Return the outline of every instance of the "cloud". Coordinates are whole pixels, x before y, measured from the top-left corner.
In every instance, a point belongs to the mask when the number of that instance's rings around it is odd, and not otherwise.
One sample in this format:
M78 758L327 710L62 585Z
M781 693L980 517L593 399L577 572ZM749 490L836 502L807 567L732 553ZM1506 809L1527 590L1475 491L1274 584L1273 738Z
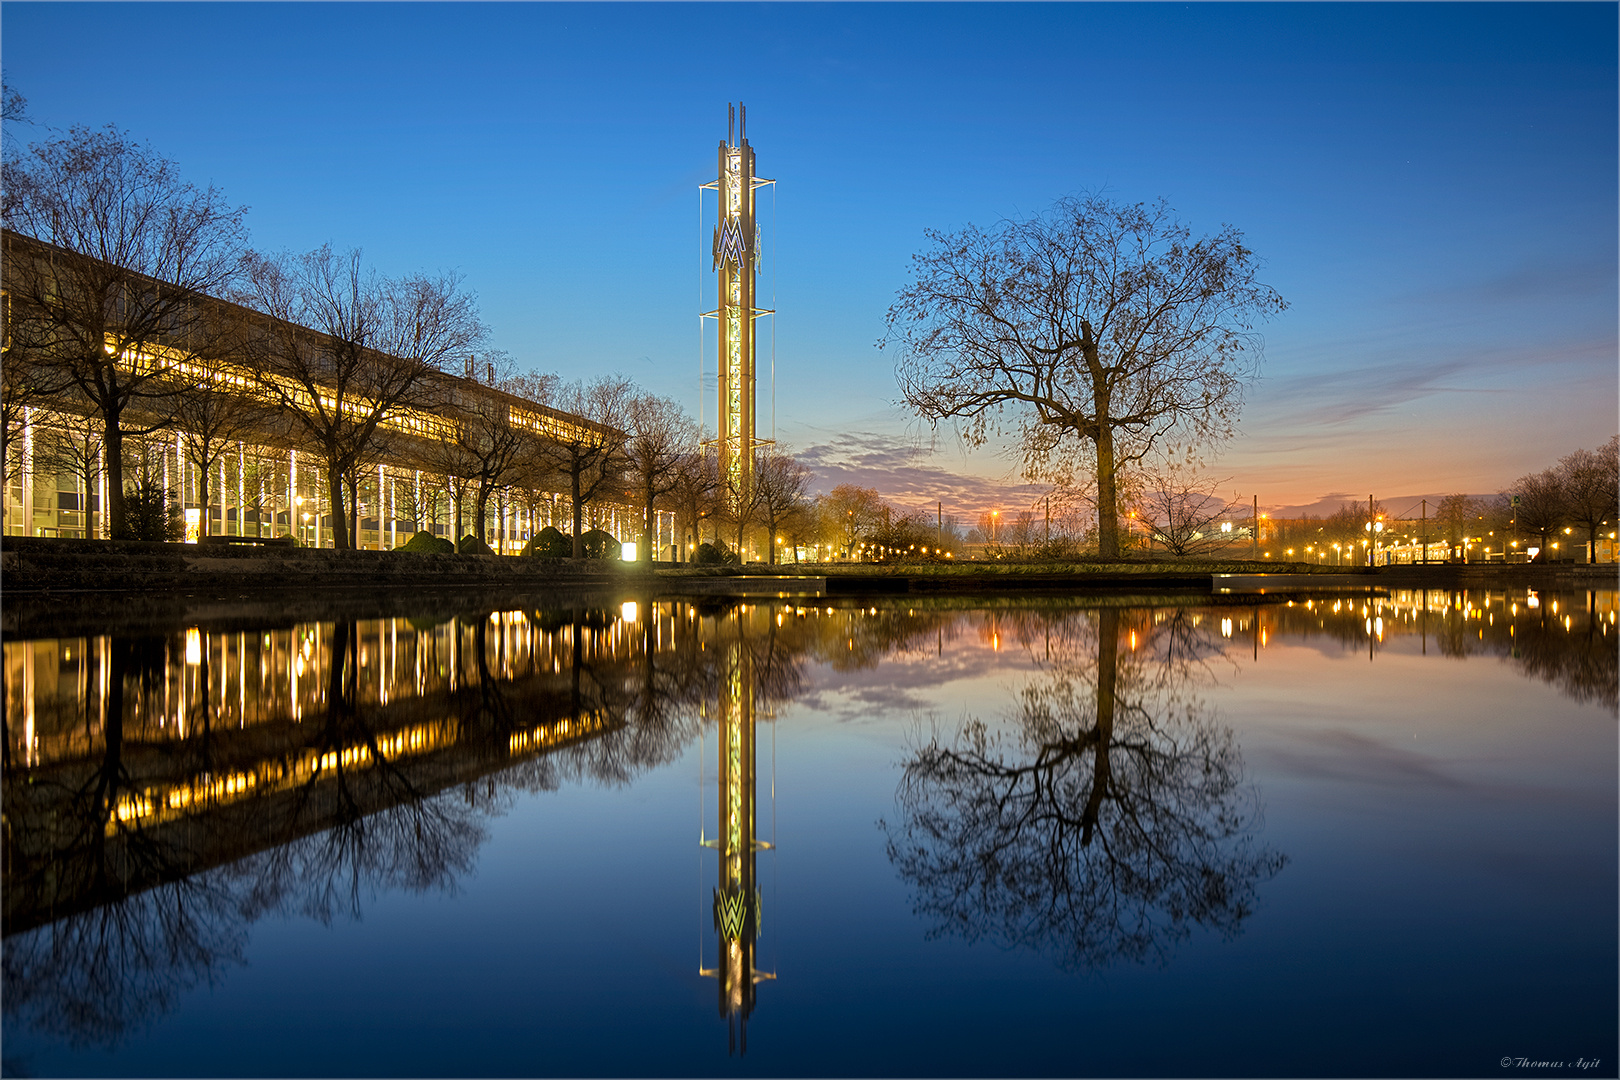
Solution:
M1257 763L1264 761L1277 771L1305 780L1388 786L1417 786L1432 790L1461 788L1464 783L1446 771L1431 757L1351 731L1337 730L1295 733L1287 742L1250 751Z
M1520 374L1536 370L1544 381L1548 364L1612 363L1616 347L1613 338L1571 342L1554 346L1517 345L1443 356L1421 356L1349 368L1340 361L1330 367L1327 357L1311 359L1311 372L1273 381L1256 398L1257 412L1287 412L1294 427L1304 431L1316 426L1342 427L1374 415L1387 413L1417 400L1441 394L1506 395L1523 393Z
M1541 304L1547 301L1579 299L1599 294L1612 298L1616 279L1616 267L1610 259L1588 258L1537 263L1525 262L1514 268L1470 281L1412 292L1400 302L1423 307L1439 304L1459 304L1469 307L1482 305L1497 306L1521 303Z
M967 472L965 459L960 469L949 466L950 455L902 436L867 431L835 433L794 453L797 458L814 471L812 488L819 493L845 483L876 489L884 498L904 507L932 507L936 502L943 503L946 512L971 517L992 507L1029 506L1051 489L1046 485L1024 483L1008 474L996 478Z

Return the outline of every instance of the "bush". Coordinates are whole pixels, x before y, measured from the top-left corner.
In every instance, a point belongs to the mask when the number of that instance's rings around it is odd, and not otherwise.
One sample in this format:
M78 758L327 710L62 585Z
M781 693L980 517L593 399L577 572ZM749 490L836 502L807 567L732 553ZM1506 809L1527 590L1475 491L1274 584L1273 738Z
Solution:
M417 532L404 544L395 550L401 550L424 554L444 554L455 553L456 547L452 542L445 538L438 537L426 531L422 530Z
M583 534L583 547L585 557L591 559L620 559L622 555L622 544L605 530L593 529Z
M459 554L470 554L495 555L493 549L479 537L471 534L465 536L456 544L455 549Z
M713 543L706 542L699 544L692 563L699 566L740 565L740 558L736 553L731 551L723 541L717 540Z
M175 494L150 480L141 479L125 489L125 532L114 539L161 541L173 542L183 540L185 535L184 515Z
M523 555L550 558L567 558L573 553L571 539L552 526L546 526L524 546Z

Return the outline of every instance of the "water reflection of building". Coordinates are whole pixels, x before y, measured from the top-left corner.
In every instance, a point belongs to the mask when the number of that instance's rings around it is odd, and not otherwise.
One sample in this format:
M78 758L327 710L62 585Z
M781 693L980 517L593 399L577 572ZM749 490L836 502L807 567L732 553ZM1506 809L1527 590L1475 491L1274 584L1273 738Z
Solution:
M419 625L400 619L315 624L222 633L197 628L145 637L99 637L5 642L5 933L10 934L75 911L108 903L169 878L182 866L190 874L346 821L355 821L598 739L625 725L622 688L641 642L628 626L605 614L504 612Z

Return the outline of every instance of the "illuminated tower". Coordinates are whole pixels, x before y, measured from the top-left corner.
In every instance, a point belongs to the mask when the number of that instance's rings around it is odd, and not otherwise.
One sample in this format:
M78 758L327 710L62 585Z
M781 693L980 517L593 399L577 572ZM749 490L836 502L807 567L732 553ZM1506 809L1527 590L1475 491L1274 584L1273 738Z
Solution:
M701 841L719 854L718 883L713 894L713 925L719 939L717 968L699 970L702 975L718 978L719 1013L728 1020L730 1049L746 1054L746 1025L755 1003L755 985L776 975L756 970L755 953L761 922L761 898L756 876L756 852L772 846L756 838L755 709L753 659L740 637L725 646L718 701L718 837ZM732 620L740 620L740 613L733 613Z
M728 137L718 148L718 180L701 186L718 191L718 219L713 238L713 267L718 276L718 307L708 314L718 322L718 440L719 469L732 501L744 498L751 488L756 435L756 318L772 312L756 307L756 282L760 240L755 211L755 189L775 182L755 176L755 155L746 137L746 110L741 104L728 107Z

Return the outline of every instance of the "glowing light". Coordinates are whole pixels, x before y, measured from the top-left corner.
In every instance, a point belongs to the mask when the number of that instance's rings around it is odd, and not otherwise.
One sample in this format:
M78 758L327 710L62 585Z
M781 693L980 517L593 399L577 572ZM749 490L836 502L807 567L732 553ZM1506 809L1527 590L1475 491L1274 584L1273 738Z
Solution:
M637 602L632 600L623 602L620 610L621 619L626 622L632 623L637 621L639 612Z
M188 666L197 666L201 664L202 656L200 628L193 627L186 630L185 661Z

